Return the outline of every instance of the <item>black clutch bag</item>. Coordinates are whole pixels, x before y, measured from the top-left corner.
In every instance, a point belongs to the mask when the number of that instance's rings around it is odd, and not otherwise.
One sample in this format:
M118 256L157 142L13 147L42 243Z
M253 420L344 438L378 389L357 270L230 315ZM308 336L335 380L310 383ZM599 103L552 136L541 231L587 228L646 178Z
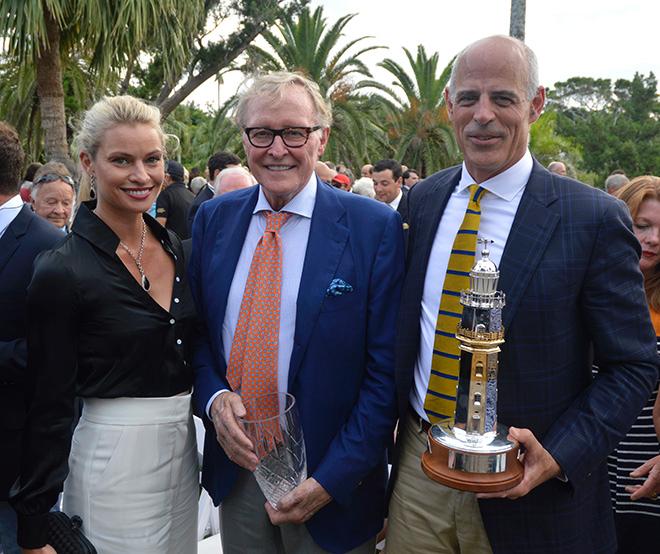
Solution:
M85 537L81 530L82 524L81 518L77 516L70 518L63 512L52 512L48 514L48 543L56 550L58 554L97 554L97 551L90 541Z

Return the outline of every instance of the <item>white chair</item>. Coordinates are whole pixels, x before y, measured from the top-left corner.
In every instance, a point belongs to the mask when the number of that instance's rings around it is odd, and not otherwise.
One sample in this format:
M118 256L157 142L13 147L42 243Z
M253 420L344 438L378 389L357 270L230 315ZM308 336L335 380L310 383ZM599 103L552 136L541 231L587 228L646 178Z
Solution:
M222 550L218 550L215 544L220 544L220 532L219 511L213 505L212 499L206 491L207 490L201 489L198 506L198 529L199 553L206 552L212 552L215 554L221 554ZM205 430L202 420L198 417L194 416L199 464L200 468L200 484L201 482L201 470L203 458L203 453ZM201 548L209 548L209 545L214 545L214 550L204 550ZM218 539L212 541L202 540L211 535L210 539Z

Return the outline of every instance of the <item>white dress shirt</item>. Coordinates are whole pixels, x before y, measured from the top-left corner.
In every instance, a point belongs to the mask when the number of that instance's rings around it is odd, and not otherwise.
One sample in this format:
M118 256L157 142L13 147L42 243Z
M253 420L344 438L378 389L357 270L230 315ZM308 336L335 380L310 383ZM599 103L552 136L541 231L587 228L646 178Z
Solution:
M399 205L402 198L403 194L402 190L400 188L399 193L395 199L391 202L388 204L393 210L397 211Z
M278 359L278 390L285 393L288 388L288 375L294 340L296 318L297 300L309 235L311 220L315 204L317 188L316 174L312 173L311 177L303 189L280 210L293 214L281 228L280 233L282 244L282 275ZM234 333L238 322L241 304L254 252L266 228L266 211L274 211L266 198L260 184L258 198L243 245L230 288L222 330L225 361L228 365ZM208 415L213 400L227 389L223 389L214 394L207 403L206 410Z
M3 235L8 227L18 215L24 204L19 193L9 199L4 204L0 205L0 239Z
M468 186L477 182L470 176L464 163L460 180L450 197L437 229L429 259L425 278L420 321L421 333L419 350L414 372L414 385L410 394L410 403L420 417L429 420L423 408L429 381L437 320L443 286L453 242L463 220L469 200ZM527 150L523 158L507 170L479 184L486 190L480 202L481 216L478 236L495 241L489 247L490 257L498 267L522 196L532 171L533 159ZM481 249L477 247L476 259L480 258Z

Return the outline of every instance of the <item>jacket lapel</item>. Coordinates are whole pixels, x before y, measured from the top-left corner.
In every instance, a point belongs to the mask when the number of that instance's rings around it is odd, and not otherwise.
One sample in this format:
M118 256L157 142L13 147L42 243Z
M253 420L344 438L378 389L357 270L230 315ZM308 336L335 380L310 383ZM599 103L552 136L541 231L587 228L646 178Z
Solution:
M545 251L560 218L559 214L547 208L558 199L550 174L534 160L534 167L519 206L505 247L500 265L500 287L506 294L506 306L503 312L503 322L506 327L510 326L522 296Z
M213 306L208 315L208 319L216 321L216 331L220 337L230 288L258 197L259 187L256 185L246 201L244 197L240 197L224 204L219 212L211 215L218 218L219 222L216 241L209 250L212 259L210 275L214 275L212 279L205 283L205 287L209 287L207 297L209 299L216 298L216 303L207 302L208 307Z
M308 242L297 301L296 324L294 343L289 370L288 381L290 389L299 370L328 287L335 275L349 237L349 231L344 221L345 210L334 191L317 179L317 194L310 229Z
M414 189L408 196L408 204L409 232L406 257L407 274L404 295L406 290L412 292L414 299L407 296L406 300L416 305L420 303L422 297L427 266L440 220L450 197L460 178L461 170L460 165L457 170L431 184L428 188L421 189Z
M19 239L26 233L30 223L31 212L29 207L23 206L18 214L7 228L0 240L0 270L4 269L17 249L20 243Z

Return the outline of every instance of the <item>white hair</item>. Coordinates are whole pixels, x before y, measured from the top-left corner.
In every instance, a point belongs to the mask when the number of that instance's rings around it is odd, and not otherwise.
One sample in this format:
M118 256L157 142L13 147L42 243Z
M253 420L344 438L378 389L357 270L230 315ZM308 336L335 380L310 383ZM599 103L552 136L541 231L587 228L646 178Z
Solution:
M323 96L317 83L299 73L282 71L257 76L251 85L239 98L235 113L235 121L239 127L245 127L251 102L257 98L268 98L274 101L281 100L288 91L294 86L302 87L309 96L312 101L318 124L324 127L330 127L332 123L332 109L330 104Z
M223 188L222 181L224 180L229 176L237 176L245 178L245 188L256 184L256 180L248 170L243 167L229 167L219 172L214 181L214 196L218 196L228 191Z

